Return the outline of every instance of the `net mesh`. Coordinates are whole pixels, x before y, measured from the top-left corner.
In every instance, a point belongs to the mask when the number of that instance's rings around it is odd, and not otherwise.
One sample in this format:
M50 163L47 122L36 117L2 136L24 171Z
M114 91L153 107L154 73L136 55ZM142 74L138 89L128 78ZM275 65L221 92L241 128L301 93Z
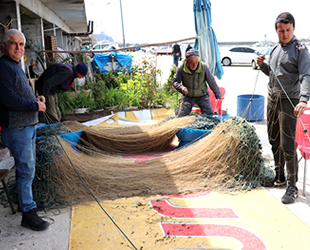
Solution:
M216 127L211 134L184 147L164 154L157 158L133 164L132 160L123 159L119 153L130 152L144 153L141 148L147 151L158 150L171 143L178 127L195 122L195 117L172 119L155 126L134 126L121 129L117 128L86 128L75 122L65 123L66 127L71 131L83 128L88 137L81 138L75 149L61 139L59 139L66 153L61 148L55 136L50 136L40 142L45 155L53 151L44 168L48 170L50 178L44 184L53 188L45 194L55 200L62 200L75 203L92 199L84 185L86 185L99 199L115 199L121 197L140 196L162 194L182 194L209 190L223 192L232 192L247 191L259 186L263 178L273 178L273 171L264 159L261 152L262 146L253 126L240 117L227 118ZM42 153L38 150L37 155Z

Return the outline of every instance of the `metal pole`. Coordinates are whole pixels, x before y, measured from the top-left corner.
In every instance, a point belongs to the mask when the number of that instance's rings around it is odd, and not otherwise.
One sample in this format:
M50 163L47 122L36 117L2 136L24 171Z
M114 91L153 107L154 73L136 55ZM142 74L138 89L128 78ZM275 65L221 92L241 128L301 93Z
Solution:
M125 40L124 27L123 20L122 5L122 4L121 0L120 1L120 6L121 16L122 26L123 40L123 46L126 47L125 42Z
M41 32L42 46L43 50L45 50L45 46L44 35L44 28L43 19L41 16L40 20L41 24ZM44 66L45 70L47 66L46 60L47 61L46 53L43 53Z
M307 172L307 161L305 156L304 159L304 175L303 190L303 196L306 197L306 186Z

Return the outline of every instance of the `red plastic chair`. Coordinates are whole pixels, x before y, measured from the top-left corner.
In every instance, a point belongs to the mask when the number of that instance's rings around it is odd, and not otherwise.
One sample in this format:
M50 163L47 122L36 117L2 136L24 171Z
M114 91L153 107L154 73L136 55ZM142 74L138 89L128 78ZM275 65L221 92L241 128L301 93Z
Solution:
M208 87L209 97L212 107L215 113L216 111L220 117L221 115L222 117L222 107L221 109L222 102L224 98L225 93L226 91L224 87L219 87L220 93L221 91L222 99L220 100L215 98L215 96L212 90ZM192 110L192 112L196 112L201 113L201 109L199 108L193 107Z
M309 107L305 110L304 114L297 118L296 131L296 136L295 141L296 145L305 161L304 166L304 171L303 190L303 195L306 196L305 189L306 191L306 187L307 167L307 160L310 159L310 111L310 107Z

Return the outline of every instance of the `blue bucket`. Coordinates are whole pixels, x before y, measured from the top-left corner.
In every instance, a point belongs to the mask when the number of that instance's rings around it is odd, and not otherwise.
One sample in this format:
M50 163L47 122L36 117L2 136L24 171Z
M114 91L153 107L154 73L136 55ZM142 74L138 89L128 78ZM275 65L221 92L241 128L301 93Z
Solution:
M246 119L247 121L251 122L262 121L264 118L264 109L265 97L261 95L239 95L237 98L237 116L239 116Z

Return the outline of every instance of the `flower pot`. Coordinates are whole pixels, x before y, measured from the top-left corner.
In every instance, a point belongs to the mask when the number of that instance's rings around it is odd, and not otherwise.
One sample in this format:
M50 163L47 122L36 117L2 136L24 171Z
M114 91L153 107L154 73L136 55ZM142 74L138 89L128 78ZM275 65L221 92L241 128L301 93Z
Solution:
M84 113L88 111L88 108L78 108L74 109L74 113L76 114L79 114Z
M166 106L162 105L154 105L154 108L160 109L158 108L164 108Z

